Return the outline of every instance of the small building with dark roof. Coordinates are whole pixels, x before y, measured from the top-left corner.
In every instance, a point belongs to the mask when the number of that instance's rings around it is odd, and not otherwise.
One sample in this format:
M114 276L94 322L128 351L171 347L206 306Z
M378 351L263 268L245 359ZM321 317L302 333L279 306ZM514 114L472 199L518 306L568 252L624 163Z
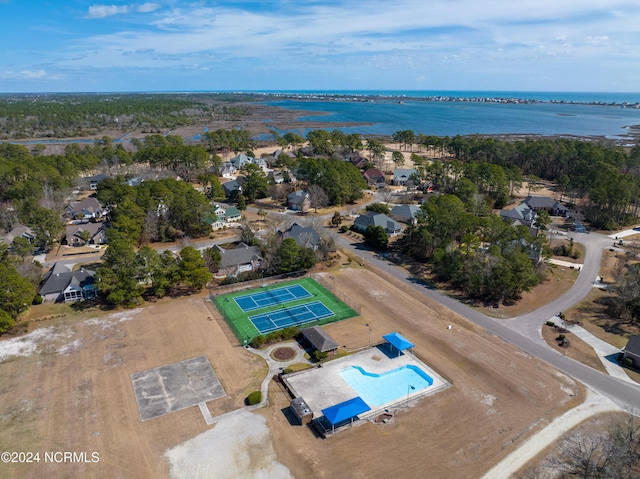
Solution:
M640 335L632 335L629 339L627 344L623 350L623 358L630 358L633 362L633 366L640 369Z
M307 404L302 397L297 397L290 401L290 408L293 413L300 422L302 426L310 423L313 418L313 413Z
M314 349L322 353L326 353L330 355L334 354L339 346L337 342L325 331L320 326L312 326L314 327L305 328L299 331Z

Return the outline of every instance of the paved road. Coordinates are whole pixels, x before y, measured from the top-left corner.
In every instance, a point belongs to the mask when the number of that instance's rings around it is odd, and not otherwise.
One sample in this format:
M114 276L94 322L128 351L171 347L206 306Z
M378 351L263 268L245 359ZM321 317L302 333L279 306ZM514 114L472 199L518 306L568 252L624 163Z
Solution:
M593 239L575 238L578 242L584 242L591 253L585 257L585 266L573 288L559 299L526 316L507 321L491 318L447 296L440 291L416 280L407 271L385 261L377 259L371 252L364 249L358 244L353 244L338 235L337 242L342 246L373 266L380 269L402 281L408 286L437 301L467 319L531 355L540 359L598 392L608 397L618 405L630 412L640 413L640 385L623 381L600 372L559 353L545 344L540 335L540 330L543 320L564 309L586 296L597 273L599 262L598 248L610 242L609 238L595 235ZM518 320L525 326L519 329Z

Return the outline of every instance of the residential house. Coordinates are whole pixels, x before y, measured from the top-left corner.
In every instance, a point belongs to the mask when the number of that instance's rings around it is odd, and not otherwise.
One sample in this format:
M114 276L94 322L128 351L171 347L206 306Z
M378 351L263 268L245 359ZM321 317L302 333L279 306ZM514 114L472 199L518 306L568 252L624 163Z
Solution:
M111 177L108 175L103 174L100 174L89 177L85 178L85 179L88 183L90 191L91 190L97 190L98 184L102 181Z
M366 230L369 225L381 226L390 237L399 234L402 230L402 226L397 222L384 214L371 212L367 212L366 214L358 216L354 222L353 226L355 230L362 232Z
M355 166L360 169L364 168L368 161L367 159L359 155L356 155L347 159Z
M8 233L4 236L4 242L8 244L12 243L14 239L20 237L26 239L32 243L36 237L30 227L21 225L14 228Z
M288 238L293 238L298 246L305 248L310 248L316 251L320 246L322 241L320 235L311 227L304 227L294 222L288 229L278 232L279 240L281 241Z
M267 162L262 158L256 158L250 157L243 153L241 153L235 157L230 160L231 165L233 165L237 170L241 170L245 165L250 163L259 166L262 170L266 172L267 168Z
M502 219L511 223L516 220L522 224L528 226L532 226L536 216L535 212L524 202L514 208L506 210L501 210L500 215Z
M313 349L322 353L325 353L330 356L335 354L339 346L339 344L324 330L319 325L307 328L301 329L300 332L304 338L310 345Z
M368 168L363 174L364 179L366 180L368 185L377 186L384 186L386 183L386 177L384 173L376 168Z
M126 184L129 186L134 187L140 186L144 181L144 178L142 177L136 177L126 180Z
M391 209L390 216L395 220L412 225L416 223L416 214L421 211L420 207L417 205L398 205Z
M290 183L295 183L297 180L293 173L287 170L272 170L267 174L267 178L275 184L279 184L287 182Z
M229 197L233 191L238 191L241 193L243 190L244 181L245 181L244 177L237 177L239 178L222 183L221 185L226 196Z
M302 213L307 213L311 206L311 202L309 194L304 190L298 190L291 193L287 196L287 204L290 209L294 211L298 211Z
M264 260L259 248L256 246L249 246L244 243L240 242L234 249L225 249L218 245L213 246L220 254L221 258L218 272L215 276L235 276L241 273L250 271L254 272L259 270Z
M87 197L80 201L74 201L69 203L65 209L65 216L70 219L83 219L87 220L94 219L99 219L106 215L106 211L95 197Z
M227 207L225 210L224 214L224 218L226 222L236 222L240 220L242 216L241 212L238 208L234 207Z
M106 244L107 242L104 223L100 222L98 223L88 223L67 225L66 228L65 240L67 245L72 246L83 246L87 244L98 245ZM83 231L89 232L87 236L88 240L83 239L84 234Z
M418 170L412 169L395 169L394 172L392 183L397 186L406 186L411 184L411 179L412 175L416 175Z
M544 196L533 196L529 195L524 201L533 211L537 211L546 210L550 215L567 217L569 214L569 210L564 205L550 197Z
M624 359L629 358L633 361L633 366L640 369L640 335L631 335L624 349L622 350Z
M42 297L44 301L67 302L73 302L84 299L90 299L96 296L97 292L95 286L95 271L87 270L82 268L76 271L72 271L69 267L60 263L56 263L44 276L39 289L39 293Z
M224 178L233 178L236 176L238 169L230 163L225 163L222 167L220 171L220 175Z

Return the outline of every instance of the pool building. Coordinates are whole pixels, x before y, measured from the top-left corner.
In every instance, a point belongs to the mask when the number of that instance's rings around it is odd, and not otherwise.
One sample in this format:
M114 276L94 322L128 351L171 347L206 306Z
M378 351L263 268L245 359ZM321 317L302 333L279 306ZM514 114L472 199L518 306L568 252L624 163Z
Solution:
M412 352L413 344L396 332L391 335L386 335L384 343L341 358L326 362L320 367L287 375L282 379L294 397L303 399L311 413L315 424L325 435L329 435L344 426L352 425L359 420L375 419L380 414L404 408L417 399L436 393L451 384Z

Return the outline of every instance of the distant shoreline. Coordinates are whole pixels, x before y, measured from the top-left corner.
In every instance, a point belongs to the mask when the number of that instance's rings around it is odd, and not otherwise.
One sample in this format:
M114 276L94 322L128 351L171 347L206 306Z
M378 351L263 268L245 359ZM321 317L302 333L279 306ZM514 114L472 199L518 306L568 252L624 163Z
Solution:
M395 95L344 93L290 93L282 92L248 93L237 92L238 95L254 95L283 100L337 101L358 102L390 101L402 103L406 101L478 103L507 104L557 104L603 106L625 108L640 109L640 102L628 102L582 101L553 99L549 100L544 100L529 98L494 96L455 96L443 95L417 96Z

